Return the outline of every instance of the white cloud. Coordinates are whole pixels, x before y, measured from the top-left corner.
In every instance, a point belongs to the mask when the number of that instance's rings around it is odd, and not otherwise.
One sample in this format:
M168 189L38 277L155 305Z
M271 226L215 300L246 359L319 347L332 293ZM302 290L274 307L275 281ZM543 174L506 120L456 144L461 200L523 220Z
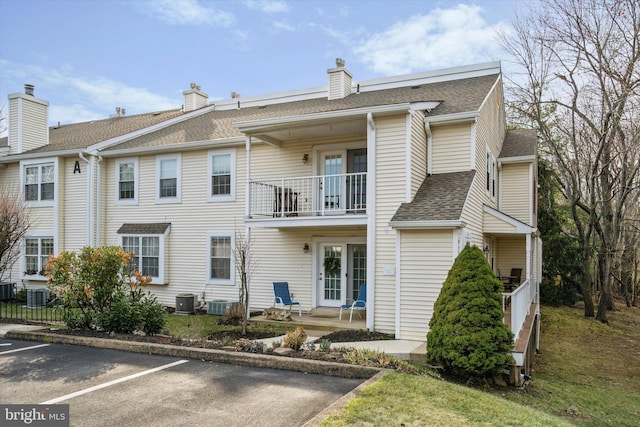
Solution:
M482 7L460 4L450 9L436 9L425 15L417 15L395 24L383 32L372 35L355 47L354 52L364 63L369 65L375 72L388 75L414 72L419 70L443 68L493 60L499 56L500 48L497 43L496 33L498 29L505 29L505 24L488 25L481 15Z
M289 8L287 3L283 1L275 0L248 0L243 3L251 9L258 10L262 11L262 12L271 14L276 13L285 13L289 12Z
M284 21L273 21L272 23L272 27L276 30L281 31L294 31L295 27Z
M180 108L182 101L179 97L174 99L152 92L144 88L133 87L101 76L77 76L72 69L53 69L31 66L4 61L0 61L0 71L6 79L5 83L12 93L22 91L22 82L30 82L36 86L35 95L40 98L49 101L50 109L49 116L51 124L62 123L74 123L91 120L108 118L110 114L114 114L116 105L125 108L128 115ZM4 100L8 96L3 93Z
M170 25L207 25L212 26L229 27L235 23L235 19L234 15L228 12L209 6L211 3L204 5L198 0L149 0L139 4L140 8L146 13Z

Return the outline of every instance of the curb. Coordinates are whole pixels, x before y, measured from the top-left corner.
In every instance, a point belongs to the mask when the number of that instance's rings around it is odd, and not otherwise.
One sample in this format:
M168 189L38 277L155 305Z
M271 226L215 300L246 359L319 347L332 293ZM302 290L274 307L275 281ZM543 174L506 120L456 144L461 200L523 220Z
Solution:
M71 345L76 345L158 355L161 355L231 364L235 365L295 371L307 373L357 379L369 379L378 378L377 374L382 373L384 369L371 367L333 362L252 353L232 352L223 350L186 347L163 344L85 337L63 335L44 332L26 331L7 331L5 338Z

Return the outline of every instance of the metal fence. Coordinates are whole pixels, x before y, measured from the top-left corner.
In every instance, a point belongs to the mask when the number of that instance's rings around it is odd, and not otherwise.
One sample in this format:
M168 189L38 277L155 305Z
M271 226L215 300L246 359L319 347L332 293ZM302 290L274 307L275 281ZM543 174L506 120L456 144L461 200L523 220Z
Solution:
M0 283L0 322L9 323L13 322L22 323L45 323L50 324L63 323L65 309L57 304L56 301L51 300L49 290L45 288L35 289L27 289L26 292L16 292L16 286L12 283Z

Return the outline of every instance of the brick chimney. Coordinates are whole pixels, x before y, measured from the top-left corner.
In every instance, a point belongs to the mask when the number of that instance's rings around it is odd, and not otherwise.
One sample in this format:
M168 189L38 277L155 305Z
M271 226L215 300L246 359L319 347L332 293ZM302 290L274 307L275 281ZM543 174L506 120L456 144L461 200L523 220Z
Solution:
M345 67L345 61L341 58L336 58L336 68L329 69L327 70L329 82L328 100L343 98L351 94L352 88L352 75Z
M208 96L206 93L202 92L200 86L194 83L190 83L190 89L183 92L184 98L184 112L194 111L195 110L203 107L208 104Z
M10 148L10 154L18 154L44 146L49 143L48 110L50 102L39 99L34 96L34 86L30 84L25 84L25 93L14 93L8 95L9 104L8 115L8 141Z

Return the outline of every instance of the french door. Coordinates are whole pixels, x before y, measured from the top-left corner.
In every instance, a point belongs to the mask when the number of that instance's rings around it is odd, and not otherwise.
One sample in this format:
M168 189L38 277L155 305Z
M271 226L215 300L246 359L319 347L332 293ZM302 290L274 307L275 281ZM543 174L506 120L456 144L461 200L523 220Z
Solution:
M318 261L317 269L318 275L317 279L318 287L318 306L329 307L338 307L343 304L350 303L358 297L357 293L361 284L366 284L367 262L367 248L365 242L359 243L357 239L354 243L340 242L321 242L318 246Z
M346 245L338 243L322 243L320 246L321 259L319 269L319 305L327 307L338 307L346 302L346 277L345 273L346 269Z

